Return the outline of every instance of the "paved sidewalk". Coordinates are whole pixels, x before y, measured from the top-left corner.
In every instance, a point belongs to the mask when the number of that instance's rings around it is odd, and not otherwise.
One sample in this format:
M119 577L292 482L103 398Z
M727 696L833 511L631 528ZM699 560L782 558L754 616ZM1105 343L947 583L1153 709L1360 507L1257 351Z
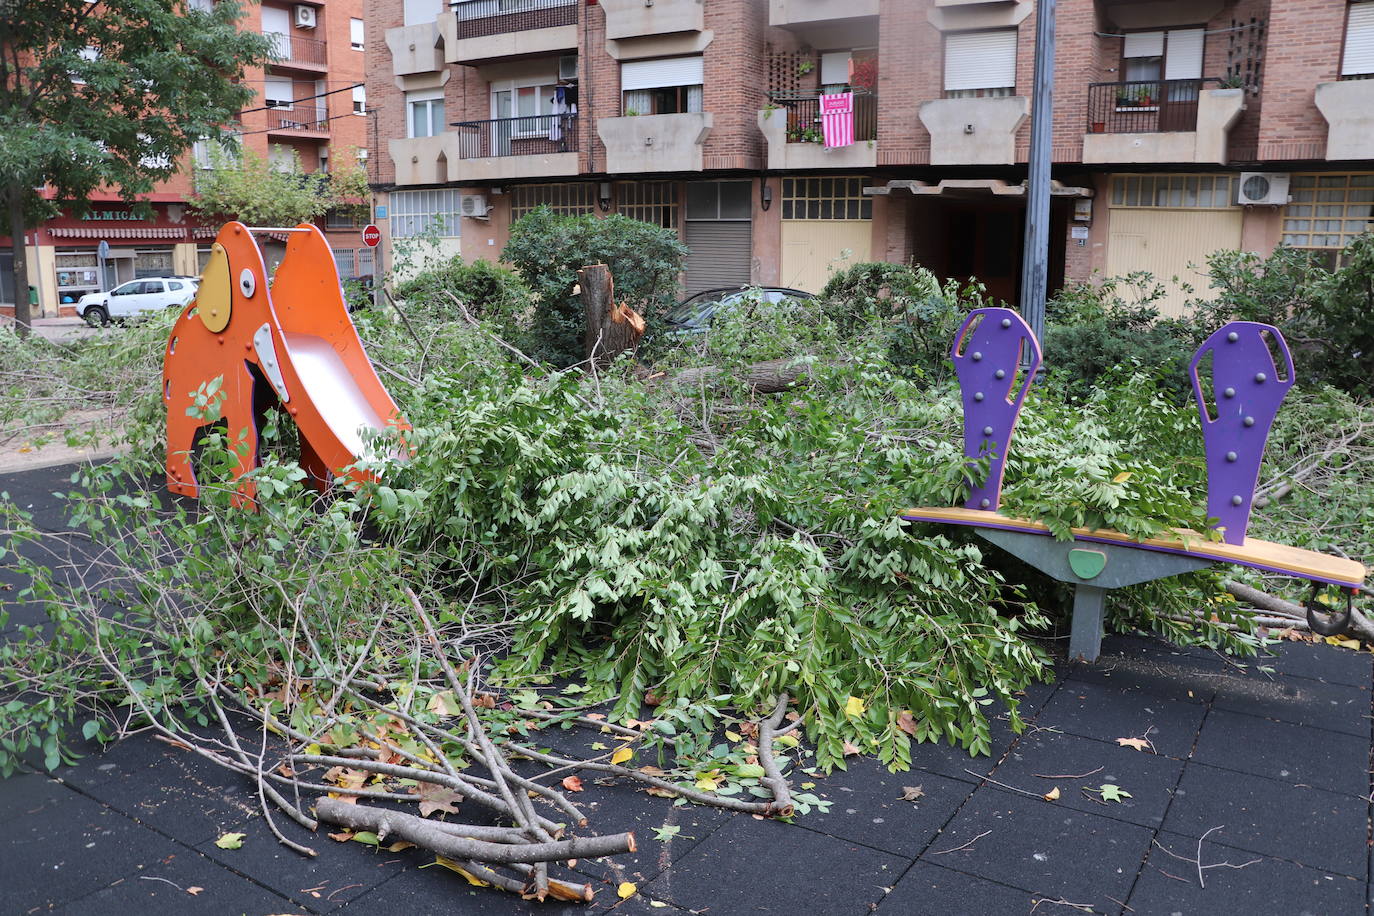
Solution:
M1206 651L1177 649L1150 637L1112 637L1095 666L1062 665L1055 683L1031 688L1021 709L1031 725L1020 737L995 721L993 757L974 759L948 746L917 746L912 772L893 775L868 759L821 780L813 791L835 802L827 813L800 817L791 825L670 802L624 786L605 787L586 776L592 830L636 830L638 854L576 866L600 888L591 906L526 903L499 891L477 888L410 851L394 855L310 835L286 822L287 834L320 848L318 859L302 859L273 840L244 781L155 740L136 738L49 776L28 772L0 783L0 912L85 914L516 913L728 914L1072 914L1366 914L1370 900L1371 653L1286 642L1270 657L1243 665ZM0 489L38 510L41 523L56 530L61 518L47 493L66 485L63 468L0 477ZM241 850L219 850L213 840L227 830L247 834ZM620 902L614 890L620 881L636 882L639 893ZM13 604L14 619L1 638L36 612ZM682 827L670 842L655 841L653 827ZM1104 784L1123 789L1121 801L1103 800ZM1117 743L1122 738L1147 740L1144 751ZM918 787L918 801L901 801L905 787Z

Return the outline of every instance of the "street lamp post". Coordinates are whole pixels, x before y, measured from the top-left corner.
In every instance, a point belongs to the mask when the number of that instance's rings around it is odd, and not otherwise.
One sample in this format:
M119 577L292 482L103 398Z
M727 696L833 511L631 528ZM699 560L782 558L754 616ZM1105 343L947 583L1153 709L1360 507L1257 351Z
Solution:
M1036 5L1035 55L1027 191L1027 204L1020 293L1020 311L1038 339L1043 339L1048 278L1051 164L1055 33L1055 0L1040 0Z

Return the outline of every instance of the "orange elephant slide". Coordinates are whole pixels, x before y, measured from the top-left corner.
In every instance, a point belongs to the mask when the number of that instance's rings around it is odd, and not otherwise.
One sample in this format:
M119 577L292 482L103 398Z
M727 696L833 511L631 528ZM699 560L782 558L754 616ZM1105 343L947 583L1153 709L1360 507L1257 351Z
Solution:
M322 233L312 225L266 231L289 234L286 255L271 281L253 229L233 221L219 231L196 296L175 323L164 355L163 394L167 412L167 476L170 491L194 497L200 495L191 457L197 434L207 421L188 414L199 386L221 376L224 395L221 409L229 437L241 450L235 478L258 466L259 429L266 409L275 405L286 411L298 426L302 464L313 484L322 491L365 453L364 431L405 426L396 406L368 360L347 309L333 255Z

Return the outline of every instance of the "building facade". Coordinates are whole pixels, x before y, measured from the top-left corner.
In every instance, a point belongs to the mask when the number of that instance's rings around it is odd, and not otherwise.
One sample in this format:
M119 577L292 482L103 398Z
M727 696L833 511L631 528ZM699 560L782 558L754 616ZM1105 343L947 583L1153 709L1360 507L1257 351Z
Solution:
M328 168L339 155L366 158L370 143L364 84L366 35L362 0L284 2L268 0L248 6L242 28L275 35L278 59L263 70L251 71L246 78L260 93L232 126L241 145L284 169L298 167L306 173ZM93 194L83 216L69 209L28 233L28 275L37 303L34 316L75 315L74 303L85 293L105 290L138 277L174 274L199 275L219 226L198 224L186 207L197 173L223 161L204 143L197 143L176 174L143 198L152 206L152 217L141 218L113 192ZM372 275L372 250L360 243L361 224L332 214L321 221L344 276ZM0 314L13 314L13 249L8 237L0 237ZM264 239L269 257L281 257L283 240ZM108 243L107 256L100 258L101 242Z
M382 0L370 5L368 98L377 111L376 186L388 206L382 229L396 241L429 232L461 243L465 258L497 259L513 221L541 203L567 213L624 214L675 229L689 247L686 290L751 283L819 290L831 270L863 259L921 263L943 277L978 277L996 299L1017 301L1036 17L1034 0ZM1180 312L1207 252L1225 247L1267 252L1281 243L1315 250L1334 262L1347 239L1369 227L1374 197L1374 78L1374 2L1366 0L1058 0L1050 283L1147 269L1166 282L1165 312ZM852 91L854 144L829 148L823 142L820 95Z

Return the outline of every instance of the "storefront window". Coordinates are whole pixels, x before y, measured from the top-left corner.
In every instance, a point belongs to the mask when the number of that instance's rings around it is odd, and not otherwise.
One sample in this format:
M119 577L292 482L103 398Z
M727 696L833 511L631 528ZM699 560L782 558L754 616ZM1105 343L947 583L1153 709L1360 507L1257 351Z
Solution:
M172 274L173 259L172 248L160 248L158 249L138 249L135 254L135 278L167 276Z
M98 262L96 251L89 251L60 253L55 256L56 284L59 302L65 304L75 303L83 294L99 291Z

